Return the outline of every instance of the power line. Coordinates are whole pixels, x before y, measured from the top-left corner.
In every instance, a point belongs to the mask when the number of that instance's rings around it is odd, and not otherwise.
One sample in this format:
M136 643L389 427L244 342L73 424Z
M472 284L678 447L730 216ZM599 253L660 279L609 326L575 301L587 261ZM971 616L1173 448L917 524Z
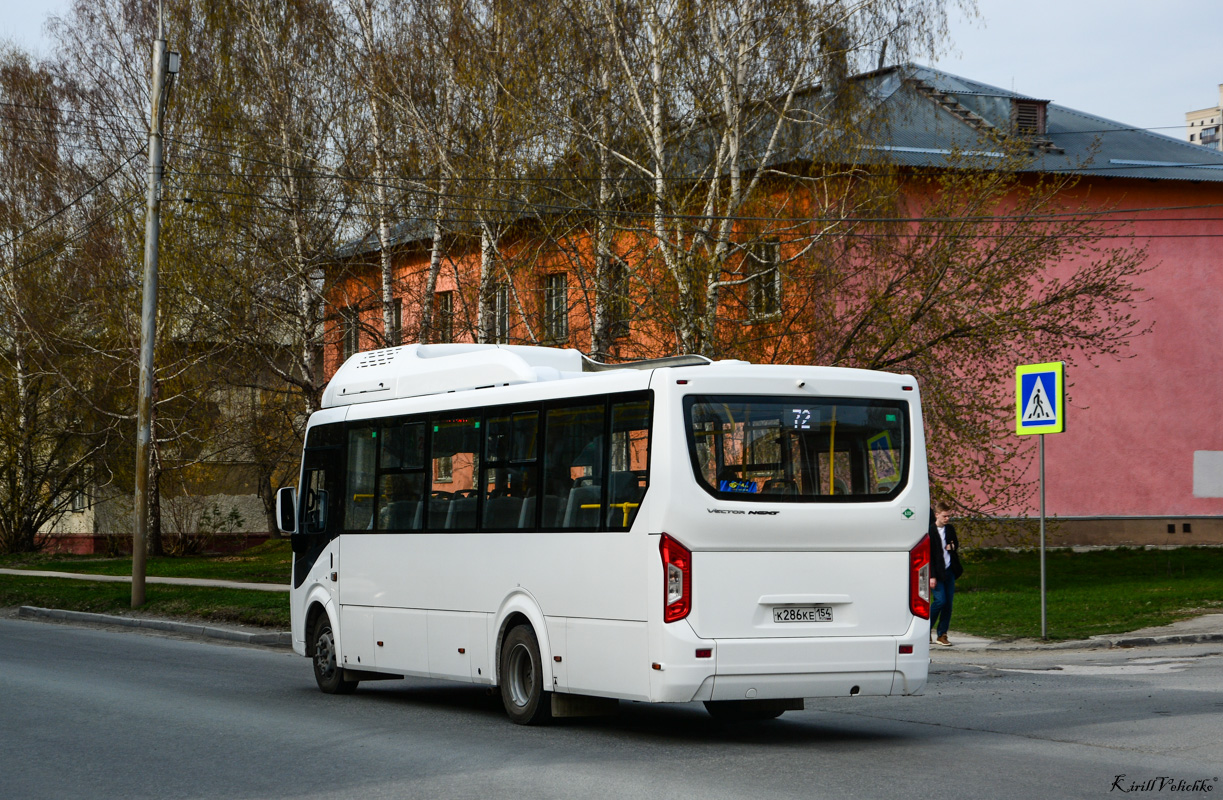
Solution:
M894 223L929 222L983 223L1094 220L1113 225L1176 222L1223 222L1223 217L1200 216L1123 219L1109 218L1124 215L1190 210L1223 209L1223 203L1139 208L1081 210L1041 214L1010 214L959 216L868 216L794 217L664 213L662 217L670 221L679 220L720 222L728 220L750 222L889 224ZM539 201L526 201L454 192L444 193L382 182L386 186L437 200L446 200L446 211L480 213L506 212L526 215L533 211L542 211L654 219L656 212L577 205L563 205ZM266 200L294 201L304 205L359 206L365 208L386 208L403 209L403 203L308 195L295 195L267 192L254 192L184 184L176 187L188 196L181 199L197 200L196 194L216 194ZM350 178L351 182L373 186L381 183ZM453 201L475 201L486 205L460 205ZM428 209L410 218L432 217ZM175 171L178 175L192 176L196 174ZM233 175L237 179L247 176Z
M107 112L94 109L82 109L71 106L61 107L22 103L11 101L0 101L0 107L9 107L66 114L85 115L126 120L147 128L147 119L141 116L114 112ZM1146 126L1125 125L1118 123L1106 128L1055 131L1054 135L1063 136L1145 132L1169 130L1188 130L1188 124L1180 123L1174 125ZM1188 145L1188 141L1177 140Z
M120 171L125 166L142 151L137 150L107 174L62 207L29 228L19 232L0 245L0 247L7 247L14 242L31 234L72 208Z
M117 202L107 211L97 215L87 223L79 228L68 233L65 238L46 248L37 254L18 263L1 272L0 276L6 276L17 272L47 256L58 252L82 239L103 221L129 206L140 198L139 192Z
M895 238L943 238L960 241L1014 239L1027 238L1034 239L1049 238L1055 234L1015 232L999 232L972 230L957 234L953 233L915 232L896 235L860 232L840 232L835 235L842 238L878 239ZM1189 238L1194 239L1223 238L1223 233L1164 234L1154 233L1127 232L1123 233L1078 233L1072 238L1096 240L1173 239ZM809 240L821 234L813 233L793 233L792 229L811 220L797 219L786 227L792 231L767 231L761 235L793 242ZM224 199L196 199L196 203L240 209L267 210L269 206ZM443 228L449 227L448 235L456 235L463 233L459 228L465 225L470 226L470 220L448 216L442 219ZM930 221L963 222L958 218L899 218L898 222ZM356 219L366 216L352 211L336 212L341 218ZM346 244L354 244L369 238L368 234ZM990 219L981 219L979 224L992 224ZM1223 222L1223 218L1213 219L1207 221ZM857 222L879 221L862 219Z

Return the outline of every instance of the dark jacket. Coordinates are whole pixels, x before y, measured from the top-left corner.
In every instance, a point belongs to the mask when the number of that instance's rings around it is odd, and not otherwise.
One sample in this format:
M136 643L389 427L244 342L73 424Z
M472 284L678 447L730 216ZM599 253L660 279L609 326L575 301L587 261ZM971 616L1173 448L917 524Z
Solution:
M942 539L932 518L930 523L929 530L931 557L931 576L940 581L945 580L946 570L942 550ZM957 579L962 575L963 569L958 555L959 545L958 538L953 524L948 523L945 530L947 544L951 547L950 553L951 561L950 569Z

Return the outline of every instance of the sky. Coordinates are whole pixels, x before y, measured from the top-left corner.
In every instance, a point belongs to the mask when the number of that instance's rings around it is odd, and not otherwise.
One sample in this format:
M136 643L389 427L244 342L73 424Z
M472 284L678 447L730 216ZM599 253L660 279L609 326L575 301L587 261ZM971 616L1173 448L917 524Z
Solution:
M1196 65L1213 63L1223 22L1223 3L1215 0L977 0L981 18L972 21L953 10L951 52L929 64L942 70L1137 127L1157 129L1184 139L1184 112L1214 106L1219 102L1219 84L1223 82L1223 70L1198 70ZM71 0L0 0L0 39L8 38L28 50L47 55L50 47L40 32L48 14L65 12Z
M1223 82L1223 65L1214 70L1198 69L1196 65L1214 63L1223 26L1223 2L1207 0L978 0L981 19L969 23L960 14L951 28L954 52L931 64L945 71L1139 128L1165 128L1159 132L1184 139L1185 112L1219 105L1219 84Z

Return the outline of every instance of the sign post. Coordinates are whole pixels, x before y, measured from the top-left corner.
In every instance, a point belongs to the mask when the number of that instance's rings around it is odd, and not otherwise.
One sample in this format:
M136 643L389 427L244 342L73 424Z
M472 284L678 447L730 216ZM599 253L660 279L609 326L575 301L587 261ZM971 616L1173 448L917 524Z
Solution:
M1021 365L1016 368L1016 435L1039 435L1040 487L1040 584L1041 606L1041 638L1047 640L1046 568L1045 448L1044 434L1062 433L1065 429L1065 362L1048 362L1039 364Z

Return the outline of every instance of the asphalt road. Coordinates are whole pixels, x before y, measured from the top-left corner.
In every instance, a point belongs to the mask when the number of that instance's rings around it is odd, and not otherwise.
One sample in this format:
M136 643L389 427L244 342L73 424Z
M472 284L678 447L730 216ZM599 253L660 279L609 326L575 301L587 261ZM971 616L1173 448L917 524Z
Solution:
M15 798L501 798L717 798L1086 797L1119 796L1161 777L1211 790L1136 792L1190 797L1223 796L1223 646L1192 645L1124 650L1029 653L935 653L930 684L924 697L808 701L808 710L755 726L722 726L710 720L700 705L660 706L622 703L618 718L563 720L549 727L525 728L508 723L497 700L480 688L422 680L365 684L353 697L325 696L316 690L307 660L281 650L219 644L155 635L0 619L0 796Z

